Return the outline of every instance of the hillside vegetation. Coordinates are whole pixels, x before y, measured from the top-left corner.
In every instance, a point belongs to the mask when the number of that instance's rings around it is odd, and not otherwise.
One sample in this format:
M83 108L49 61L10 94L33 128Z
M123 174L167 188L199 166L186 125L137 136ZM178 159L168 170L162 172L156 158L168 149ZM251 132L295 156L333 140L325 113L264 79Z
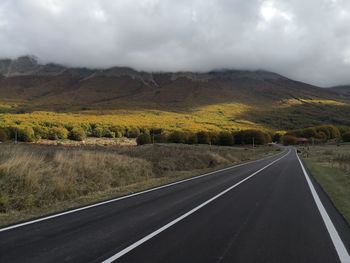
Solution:
M95 124L111 127L147 129L160 128L170 131L178 130L195 132L200 131L212 131L248 129L257 129L266 131L287 130L298 128L329 124L350 126L350 102L349 98L331 90L320 88L292 80L271 72L259 71L240 71L228 70L199 73L184 72L176 73L153 73L139 72L126 68L114 68L102 70L71 68L51 64L39 65L34 58L24 57L6 62L0 70L0 106L0 126L18 125L23 126L44 125L51 123L56 126L70 125L83 127L89 124Z

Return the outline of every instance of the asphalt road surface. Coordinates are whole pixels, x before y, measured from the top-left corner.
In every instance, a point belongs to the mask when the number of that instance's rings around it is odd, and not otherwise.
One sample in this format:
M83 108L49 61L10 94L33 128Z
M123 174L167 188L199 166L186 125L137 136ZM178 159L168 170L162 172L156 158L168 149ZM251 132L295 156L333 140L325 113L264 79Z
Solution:
M151 262L178 263L189 262L193 263L220 262L309 262L313 263L350 262L350 228L339 214L321 188L308 176L294 150L289 149L276 156L219 171L189 180L144 192L56 215L0 229L0 262Z

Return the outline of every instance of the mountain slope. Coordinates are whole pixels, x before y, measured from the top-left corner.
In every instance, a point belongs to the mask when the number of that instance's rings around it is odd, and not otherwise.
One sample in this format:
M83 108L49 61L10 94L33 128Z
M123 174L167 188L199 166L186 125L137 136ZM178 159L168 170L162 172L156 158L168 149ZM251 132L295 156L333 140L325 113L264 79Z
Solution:
M144 121L139 115L149 113L169 114L167 122L173 122L174 127L183 127L186 118L189 123L192 117L198 115L200 120L191 120L195 122L213 124L213 127L230 128L264 127L268 129L288 129L328 123L350 125L350 106L348 98L330 90L324 89L289 79L274 73L263 71L247 71L225 70L202 73L181 72L177 73L155 73L139 72L128 68L116 67L104 70L79 68L69 68L53 64L41 65L32 57L22 57L15 60L0 60L0 111L10 113L17 113L16 117L21 117L18 113L41 111L55 112L56 115L73 112L81 114L99 116L108 114L118 121L118 116L138 116L137 121L132 124L141 126ZM157 119L162 119L154 117L153 125L161 125Z
M330 90L342 96L350 98L350 85L345 85L343 86L338 86L330 88Z

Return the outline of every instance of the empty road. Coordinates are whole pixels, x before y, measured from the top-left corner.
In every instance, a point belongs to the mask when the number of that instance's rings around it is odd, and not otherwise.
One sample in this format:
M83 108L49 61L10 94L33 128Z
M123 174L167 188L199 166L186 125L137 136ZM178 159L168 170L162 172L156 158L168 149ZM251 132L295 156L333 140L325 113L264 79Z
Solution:
M215 172L192 179L128 196L61 214L0 229L0 262L151 262L178 263L189 262L193 263L234 262L328 262L350 263L349 251L350 247L350 229L321 189L307 174L293 149L288 149L278 155Z

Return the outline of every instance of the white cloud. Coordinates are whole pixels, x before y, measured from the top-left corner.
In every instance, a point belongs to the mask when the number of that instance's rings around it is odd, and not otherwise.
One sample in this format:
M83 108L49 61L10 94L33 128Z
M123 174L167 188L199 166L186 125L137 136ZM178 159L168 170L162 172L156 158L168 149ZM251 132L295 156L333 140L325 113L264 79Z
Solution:
M350 67L348 50L350 46L350 0L290 0L286 1L264 0L139 0L0 0L0 57L14 57L25 54L34 54L44 62L53 62L75 66L101 67L120 66L128 66L143 70L166 71L188 70L203 71L219 68L254 69L264 69L274 71L296 79L324 86L346 83L350 83Z
M273 1L264 1L260 8L260 12L264 19L264 20L269 21L270 21L275 18L278 17L282 18L288 21L291 21L292 19L292 15L277 8L276 7Z

